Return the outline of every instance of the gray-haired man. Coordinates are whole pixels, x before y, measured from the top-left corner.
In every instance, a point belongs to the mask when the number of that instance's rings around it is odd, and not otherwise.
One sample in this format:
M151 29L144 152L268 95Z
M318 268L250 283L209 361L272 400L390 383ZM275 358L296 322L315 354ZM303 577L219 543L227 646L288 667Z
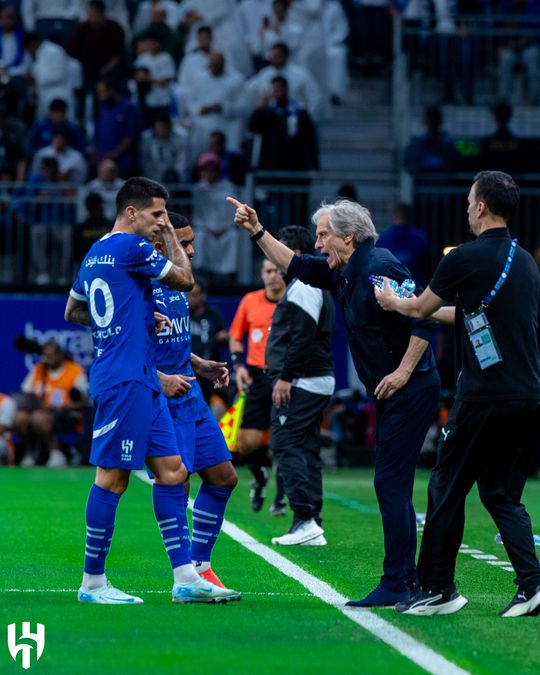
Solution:
M411 274L388 250L374 246L378 236L368 210L355 202L340 199L333 204L324 204L317 210L312 219L316 227L316 247L324 257L305 255L299 256L264 230L254 209L229 197L236 208L235 221L262 249L266 257L287 271L288 275L316 287L335 291L343 312L352 356L360 379L377 400L377 441L374 483L383 522L385 553L382 578L378 586L365 597L348 605L359 607L390 606L408 597L417 584L415 559L416 547L416 523L412 494L416 461L428 429L436 416L440 387L440 383L429 341L435 324L426 320L408 320L395 314L384 314L377 304L370 279L370 275L383 275L401 282Z

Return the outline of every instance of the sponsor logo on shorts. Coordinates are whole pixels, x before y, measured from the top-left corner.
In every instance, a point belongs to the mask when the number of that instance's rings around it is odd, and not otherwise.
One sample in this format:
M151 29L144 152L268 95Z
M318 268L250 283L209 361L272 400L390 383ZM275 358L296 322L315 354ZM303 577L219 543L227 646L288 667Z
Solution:
M134 443L134 441L130 439L123 439L121 443L122 451L121 456L121 460L129 463L132 459L132 454Z

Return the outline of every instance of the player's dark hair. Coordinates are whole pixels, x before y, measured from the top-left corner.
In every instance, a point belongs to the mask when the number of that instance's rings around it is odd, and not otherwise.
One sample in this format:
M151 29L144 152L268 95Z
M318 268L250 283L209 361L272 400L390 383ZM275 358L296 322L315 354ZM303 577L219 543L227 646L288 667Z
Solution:
M491 213L508 221L511 219L519 205L520 199L520 193L519 188L513 178L509 175L500 171L483 171L474 176L475 196L477 202L481 201L484 202Z
M168 212L169 219L174 229L182 229L186 227L191 227L190 223L186 217L181 214L169 211Z
M160 184L154 181L144 177L135 177L127 180L117 193L116 200L116 211L118 216L129 206L134 206L139 209L143 209L151 206L153 198L166 200L170 197L168 191Z
M301 253L310 254L314 254L315 250L315 239L312 233L305 227L294 225L281 228L276 234L276 238L293 250L300 250Z

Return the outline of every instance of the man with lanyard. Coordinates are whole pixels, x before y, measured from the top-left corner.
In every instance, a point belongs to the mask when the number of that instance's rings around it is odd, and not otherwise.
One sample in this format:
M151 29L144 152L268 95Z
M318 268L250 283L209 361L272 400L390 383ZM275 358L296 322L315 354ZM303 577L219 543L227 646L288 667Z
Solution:
M166 396L183 461L188 473L188 479L184 484L186 507L189 495L189 474L199 472L202 482L194 503L191 548L194 566L200 576L220 587L224 587L210 565L211 552L220 532L227 503L237 482L237 476L231 462L231 456L217 422L203 398L201 388L195 377L195 373L211 381L216 389L227 386L229 379L228 370L225 363L200 358L191 352L190 316L187 293L171 289L158 281L153 281L153 291L156 310L169 317L172 325L164 327L156 337L156 363L160 383ZM194 253L192 229L187 219L179 214L169 212L168 215L179 243L191 261ZM158 236L154 241L154 248L165 257L167 252L162 238Z
M536 557L530 519L521 500L532 450L540 428L540 355L538 341L538 313L540 297L540 276L533 257L509 238L508 223L519 205L519 189L510 175L496 171L483 171L476 176L468 197L468 213L470 228L476 240L458 247L442 259L428 287L418 298L401 299L393 295L386 281L384 291L376 290L377 299L383 308L411 316L428 317L438 310L455 319L457 343L461 360L461 372L458 380L456 401L441 437L438 461L430 479L428 508L418 564L420 589L410 600L395 605L398 612L426 615L455 613L468 602L455 588L455 564L463 536L465 498L476 481L481 500L497 525L516 575L517 594L500 613L503 618L538 614L540 606L540 565ZM442 308L445 302L456 306Z

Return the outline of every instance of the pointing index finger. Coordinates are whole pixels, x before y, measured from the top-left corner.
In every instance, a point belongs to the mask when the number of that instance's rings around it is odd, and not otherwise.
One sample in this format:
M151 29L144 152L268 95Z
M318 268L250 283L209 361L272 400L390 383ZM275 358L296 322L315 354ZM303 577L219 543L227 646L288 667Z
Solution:
M228 202L239 208L243 206L243 204L241 203L236 199L232 197L229 196L225 198Z

